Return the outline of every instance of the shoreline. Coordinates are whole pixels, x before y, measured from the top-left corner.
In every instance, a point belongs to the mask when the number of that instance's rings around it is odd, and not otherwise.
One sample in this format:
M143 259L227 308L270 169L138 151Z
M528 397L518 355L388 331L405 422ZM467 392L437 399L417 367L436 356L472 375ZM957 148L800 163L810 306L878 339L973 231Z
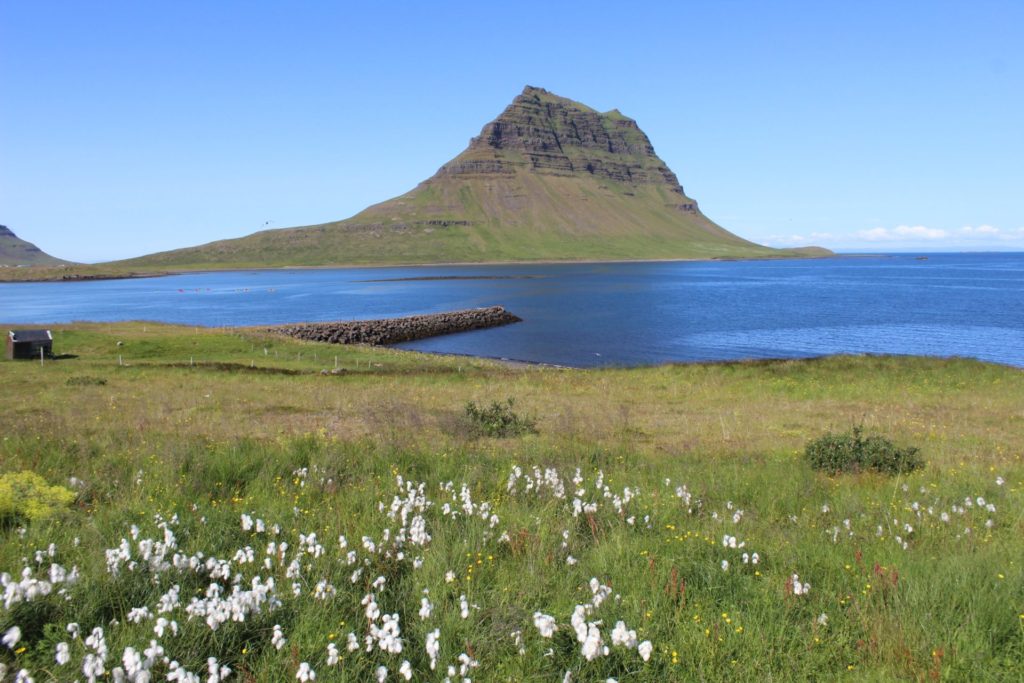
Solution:
M111 273L83 274L56 274L46 277L19 279L3 279L3 271L0 269L0 285L7 284L23 284L62 283L83 282L159 278L173 276L181 273L170 272L138 273L115 274Z
M756 261L810 260L836 258L889 257L887 254L833 254L807 255L792 254L782 255L693 258L617 259L555 259L434 262L430 263L403 262L364 264L284 265L251 266L233 265L229 267L189 268L179 268L156 272L120 274L109 272L58 277L54 274L49 274L45 277L18 279L7 279L3 277L5 269L0 269L0 284L60 282L79 282L107 280L156 278L178 275L257 271L316 270L340 270L408 268L495 266L506 265L510 266L578 264L582 265L646 263L693 263ZM99 266L103 264L90 264L85 267ZM9 269L18 270L17 266Z
M573 365L489 355L404 348L399 344L412 343L418 340L388 344L355 343L350 346L372 349L383 349L395 352L442 358L464 358L495 362L509 367L530 368L544 368L585 372L600 371L631 371L663 367L720 366L753 366L819 362L837 358L920 359L939 361L967 361L1024 372L1024 366L962 355L939 355L884 353L861 353L851 352L789 357L779 356L738 358L734 359L673 360L633 364ZM33 322L0 322L0 328L34 328L41 327L51 329L71 326L92 325L148 324L171 327L265 334L280 334L263 326L212 326L197 324L167 323L160 320L91 321L83 320L59 323ZM327 343L300 339L289 335L282 335L289 338L310 343ZM447 334L458 334L466 330L461 330Z

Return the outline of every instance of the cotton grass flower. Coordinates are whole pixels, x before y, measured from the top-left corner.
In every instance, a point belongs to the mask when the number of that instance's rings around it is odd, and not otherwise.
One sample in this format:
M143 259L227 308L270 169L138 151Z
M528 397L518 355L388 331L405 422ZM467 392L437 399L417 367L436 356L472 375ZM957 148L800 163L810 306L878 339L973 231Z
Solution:
M583 642L581 649L581 653L587 661L591 661L596 658L608 654L608 648L604 646L603 641L599 627L595 621L587 624L587 634Z
M439 641L440 633L439 629L434 629L433 631L428 633L426 637L425 649L430 661L430 669L435 671L440 648L440 643Z
M4 645L13 650L18 642L20 641L22 634L20 628L15 625L8 629L0 639Z
M421 605L418 613L422 621L430 618L433 611L433 606L430 602L427 597L421 597Z
M552 638L554 634L558 629L554 617L536 611L533 616L533 621L541 636L545 638Z
M616 622L611 634L613 646L619 646L631 649L637 646L637 636L636 631L627 629L626 624L621 620Z
M287 641L284 636L283 632L279 624L275 624L273 627L273 631L271 641L276 650L281 650Z
M316 673L307 662L300 663L296 676L296 679L305 683L316 680Z
M801 583L798 575L794 573L790 578L792 594L797 595L807 595L811 588L810 583Z

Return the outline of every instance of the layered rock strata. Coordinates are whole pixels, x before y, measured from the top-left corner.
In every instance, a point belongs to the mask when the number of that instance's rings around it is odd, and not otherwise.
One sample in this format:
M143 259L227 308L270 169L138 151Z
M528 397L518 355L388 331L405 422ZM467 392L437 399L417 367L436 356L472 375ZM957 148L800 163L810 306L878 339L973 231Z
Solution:
M523 169L542 174L568 176L583 174L625 183L664 185L669 192L685 196L677 177L656 154L650 140L634 120L623 115L617 109L603 114L579 103L555 96L541 88L527 86L497 118L484 126L480 135L472 139L466 151L440 169L439 175L484 175L510 173ZM684 210L694 210L695 203L688 199Z

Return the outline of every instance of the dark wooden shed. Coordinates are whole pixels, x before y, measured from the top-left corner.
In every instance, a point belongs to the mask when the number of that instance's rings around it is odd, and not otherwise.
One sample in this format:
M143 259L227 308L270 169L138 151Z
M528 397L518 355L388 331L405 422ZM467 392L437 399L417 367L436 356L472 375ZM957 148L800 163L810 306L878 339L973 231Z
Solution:
M10 330L7 338L6 355L7 359L39 359L41 353L47 357L52 357L52 333L48 330Z

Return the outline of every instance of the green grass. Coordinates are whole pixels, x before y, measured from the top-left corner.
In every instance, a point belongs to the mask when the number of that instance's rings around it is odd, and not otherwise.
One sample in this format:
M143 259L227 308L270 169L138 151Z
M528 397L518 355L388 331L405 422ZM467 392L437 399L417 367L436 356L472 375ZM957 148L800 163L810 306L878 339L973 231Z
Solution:
M462 652L480 662L468 675L475 681L551 681L572 670L576 681L753 680L1020 680L1024 672L1024 461L1024 372L974 361L877 357L577 371L298 342L247 331L128 323L57 326L54 352L77 357L51 362L0 362L6 405L0 416L0 474L29 470L76 493L74 502L56 516L0 526L0 571L19 579L25 561L41 579L52 562L79 569L79 583L0 611L0 633L17 624L24 634L13 650L0 646L0 659L12 672L28 667L37 681L80 679L85 645L66 634L67 623L104 628L111 671L127 646L141 651L157 638L169 657L205 679L208 656L236 671L230 680L294 680L300 663L310 664L320 680L367 681L382 664L395 682L402 660L409 660L414 680L440 680ZM183 607L217 583L229 594L234 581L195 571L121 566L110 574L105 553L127 539L137 562L141 539L165 540L157 516L173 531L177 553L224 559L247 590L254 576L274 577L280 605L210 629L201 617L189 619ZM925 469L898 478L865 473L830 477L812 470L801 455L807 440L856 425L921 448ZM535 418L537 433L510 438L481 437L462 420L467 402L484 405L514 397L515 412ZM373 591L383 613L401 615L402 654L345 650L346 634L368 632L362 598ZM407 497L397 478L423 486L431 505L420 511L431 539L425 546L392 544L403 523L386 515L395 496ZM569 621L575 607L592 601L591 577L613 592L587 619L597 621L610 655L586 661ZM130 623L131 608L156 606L172 585L179 585L182 605L164 615L179 622L179 636L153 634L154 620ZM611 629L619 619L654 647L649 661L611 642ZM534 467L556 471L566 497L519 479L511 491L506 484L515 465L532 478ZM439 667L432 672L423 642L434 628L440 631ZM549 640L532 624L535 611L554 617L559 629ZM243 513L280 527L280 536L241 527ZM301 554L299 535L315 532L324 554ZM71 644L72 664L56 667L53 654L59 641ZM290 546L265 569L268 542ZM343 658L337 666L326 663L328 642L336 642ZM793 573L812 585L808 595L792 594ZM320 580L336 589L327 601L313 597ZM434 611L426 621L418 616L424 588ZM595 509L573 515L574 491ZM270 642L275 624L289 641L278 651ZM361 545L363 535L388 552L368 553ZM473 515L463 514L462 484L473 503ZM231 561L247 545L255 562ZM722 546L725 535L747 544L743 549ZM164 679L169 666L158 659L151 669ZM336 357L345 374L325 377ZM293 558L303 565L297 578L287 575ZM742 553L758 553L759 564L743 563ZM463 594L470 606L466 620L459 613Z

